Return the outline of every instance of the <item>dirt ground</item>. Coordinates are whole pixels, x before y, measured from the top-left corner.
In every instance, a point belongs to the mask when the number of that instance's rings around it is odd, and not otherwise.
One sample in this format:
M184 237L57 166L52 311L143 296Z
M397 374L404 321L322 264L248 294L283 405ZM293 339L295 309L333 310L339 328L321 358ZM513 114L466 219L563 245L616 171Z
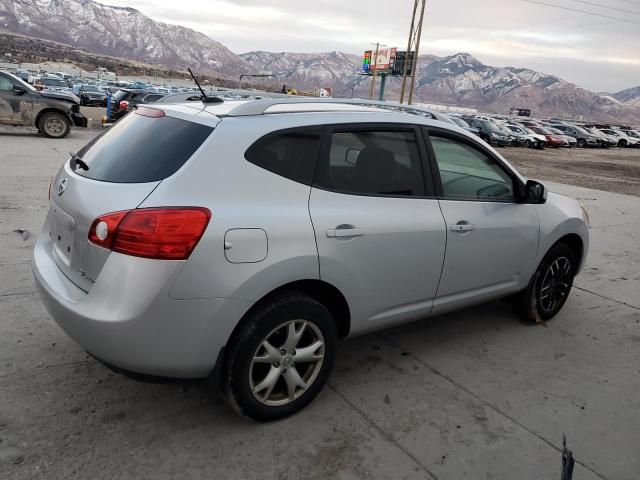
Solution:
M525 176L536 179L551 181L577 186L630 195L640 196L640 149L636 148L584 149L573 148L569 149L546 149L542 151L532 149L516 148L503 148L498 151L508 160Z

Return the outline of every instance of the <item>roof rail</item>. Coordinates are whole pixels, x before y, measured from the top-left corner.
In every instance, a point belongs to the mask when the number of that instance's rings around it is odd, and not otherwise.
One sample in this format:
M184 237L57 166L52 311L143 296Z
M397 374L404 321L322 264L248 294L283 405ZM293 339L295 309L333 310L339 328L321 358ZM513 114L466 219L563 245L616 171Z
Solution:
M424 108L396 103L356 99L319 98L299 97L289 97L287 98L264 98L243 103L234 108L225 114L219 114L218 116L236 117L243 116L251 116L262 115L266 113L291 113L291 111L284 111L266 112L270 107L281 105L309 104L340 105L350 105L368 107L376 107L392 111L396 111L434 118L433 113L429 110ZM308 110L295 110L295 112L327 111L320 108L315 109L311 106Z

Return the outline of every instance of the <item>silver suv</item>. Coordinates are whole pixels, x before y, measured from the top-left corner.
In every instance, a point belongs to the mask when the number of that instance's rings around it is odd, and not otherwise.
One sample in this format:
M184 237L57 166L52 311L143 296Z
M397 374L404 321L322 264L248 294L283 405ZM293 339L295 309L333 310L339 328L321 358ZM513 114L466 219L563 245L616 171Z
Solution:
M120 371L175 378L215 378L229 403L241 414L262 421L284 417L304 407L318 394L331 372L338 340L507 296L525 319L541 322L552 318L563 306L588 251L588 216L576 200L548 192L542 184L522 178L493 148L457 126L431 119L424 110L364 102L267 99L139 107L67 160L52 182L49 212L34 251L33 269L44 303L57 323L92 355Z

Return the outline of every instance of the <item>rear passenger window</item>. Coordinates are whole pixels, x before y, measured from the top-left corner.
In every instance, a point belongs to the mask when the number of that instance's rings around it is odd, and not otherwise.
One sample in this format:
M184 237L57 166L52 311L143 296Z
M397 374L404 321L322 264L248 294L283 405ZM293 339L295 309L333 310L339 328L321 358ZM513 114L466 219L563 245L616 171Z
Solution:
M423 177L415 132L411 130L405 131L378 129L374 130L334 131L331 136L328 157L320 160L317 178L315 182L317 186L340 192L367 195L413 196L424 195Z
M272 133L260 139L249 148L245 154L245 158L250 162L271 172L310 186L315 168L322 131L322 127L311 127Z

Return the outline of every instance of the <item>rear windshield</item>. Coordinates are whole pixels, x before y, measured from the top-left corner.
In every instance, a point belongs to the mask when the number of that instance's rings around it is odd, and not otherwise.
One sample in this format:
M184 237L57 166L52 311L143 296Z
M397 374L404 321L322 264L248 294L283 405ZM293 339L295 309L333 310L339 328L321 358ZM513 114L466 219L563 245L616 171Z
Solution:
M153 118L134 113L130 113L84 147L77 154L88 167L88 171L71 164L78 175L101 181L119 183L139 183L159 181L175 173L193 154L213 131L211 127L171 117Z

